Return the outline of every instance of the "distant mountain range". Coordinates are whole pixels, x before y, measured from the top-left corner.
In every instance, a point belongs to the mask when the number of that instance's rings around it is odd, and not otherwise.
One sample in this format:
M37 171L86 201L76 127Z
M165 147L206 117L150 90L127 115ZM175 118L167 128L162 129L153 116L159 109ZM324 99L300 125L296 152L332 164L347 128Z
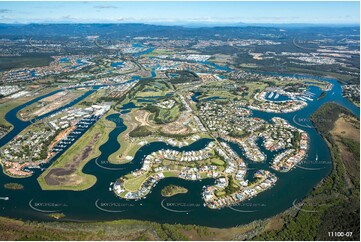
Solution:
M255 36L259 37L267 35L282 35L281 29L287 29L288 32L292 32L302 34L302 29L308 33L322 33L322 31L328 31L329 28L333 28L341 33L344 32L349 34L350 30L356 34L359 34L359 26L349 25L323 25L301 24L249 24L245 23L229 24L225 24L222 26L212 26L215 24L199 23L189 23L185 26L180 25L183 23L178 23L178 25L173 26L158 24L125 23L117 24L112 23L86 24L53 24L0 24L0 33L3 37L12 36L17 36L22 35L27 37L36 36L62 36L66 37L75 36L79 37L93 35L97 35L108 38L123 38L140 36L147 37L189 38L214 38L215 36L219 38L251 38Z

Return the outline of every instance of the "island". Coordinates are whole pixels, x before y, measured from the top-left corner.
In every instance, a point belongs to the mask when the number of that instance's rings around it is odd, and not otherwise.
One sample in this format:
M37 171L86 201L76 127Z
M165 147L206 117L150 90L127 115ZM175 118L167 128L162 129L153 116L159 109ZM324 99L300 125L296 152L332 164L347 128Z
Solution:
M188 189L185 188L180 186L174 185L169 185L165 187L161 190L161 195L164 197L170 197L179 194L184 194L188 192Z
M4 186L5 189L14 190L20 190L24 189L24 186L22 184L16 183L6 183Z

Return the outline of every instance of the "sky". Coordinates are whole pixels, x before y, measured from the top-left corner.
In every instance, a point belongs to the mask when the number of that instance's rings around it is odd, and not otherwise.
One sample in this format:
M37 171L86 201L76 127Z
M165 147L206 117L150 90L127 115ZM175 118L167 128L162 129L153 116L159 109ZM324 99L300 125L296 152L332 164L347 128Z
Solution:
M106 1L98 2L10 2L0 1L0 23L130 23L158 23L162 24L207 23L211 24L222 23L268 23L283 24L298 23L321 24L359 24L360 14L360 5L359 1L347 2L343 1L337 2L308 2L273 2L269 1L265 2L188 2L108 2Z

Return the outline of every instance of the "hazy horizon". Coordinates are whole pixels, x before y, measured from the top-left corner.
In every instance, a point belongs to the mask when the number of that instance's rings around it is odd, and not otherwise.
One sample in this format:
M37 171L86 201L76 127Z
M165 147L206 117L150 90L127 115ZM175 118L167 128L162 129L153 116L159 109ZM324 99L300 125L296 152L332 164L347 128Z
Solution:
M0 2L0 23L9 24L43 23L47 24L52 23L136 23L170 25L233 25L241 23L254 25L255 24L301 24L324 25L359 25L360 13L360 5L358 1L344 2L244 2L133 2L56 2L48 1L46 2Z

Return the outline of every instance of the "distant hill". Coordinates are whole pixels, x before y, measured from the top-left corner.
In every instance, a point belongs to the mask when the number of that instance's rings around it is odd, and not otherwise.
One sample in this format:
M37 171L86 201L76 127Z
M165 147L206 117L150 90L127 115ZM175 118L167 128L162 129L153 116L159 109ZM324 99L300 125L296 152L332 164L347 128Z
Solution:
M226 26L212 27L204 25L189 25L188 27L178 26L152 25L148 24L128 23L120 24L0 24L0 34L3 38L22 35L26 37L44 36L42 37L61 36L67 37L74 36L80 36L98 35L109 38L121 38L141 36L146 37L188 38L214 38L216 34L218 38L248 38L257 37L259 39L266 35L274 34L281 35L280 28L289 27L288 31L292 32L292 28L298 27L294 31L302 34L301 26L307 32L320 32L329 30L330 26L296 25L279 25L259 26L255 25L251 26L241 23L235 24L238 26ZM345 27L334 26L333 28L339 32L350 33L350 28L355 34L359 33L359 27Z

